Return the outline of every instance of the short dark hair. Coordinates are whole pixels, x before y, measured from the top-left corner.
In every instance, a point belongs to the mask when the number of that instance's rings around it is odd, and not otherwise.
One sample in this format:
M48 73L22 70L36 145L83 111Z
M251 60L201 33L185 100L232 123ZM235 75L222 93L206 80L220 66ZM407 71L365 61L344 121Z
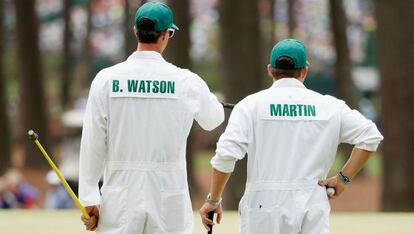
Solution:
M301 70L304 68L294 69L295 64L294 62L291 58L287 57L281 57L276 60L276 64L277 68L272 68L271 72L273 76L273 77L277 79L290 77L291 78L299 78L301 74Z
M136 27L137 31L136 32L137 37L139 42L152 44L157 42L162 33L162 31L156 31L155 28L155 23L152 21L148 19L142 19L137 22Z

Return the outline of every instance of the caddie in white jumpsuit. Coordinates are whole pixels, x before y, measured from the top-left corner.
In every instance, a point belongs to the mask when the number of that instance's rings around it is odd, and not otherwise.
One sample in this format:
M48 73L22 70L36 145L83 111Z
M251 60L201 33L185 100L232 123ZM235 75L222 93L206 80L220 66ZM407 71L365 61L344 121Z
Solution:
M79 187L80 200L92 217L89 221L82 217L87 230L96 230L102 234L162 234L160 233L188 234L192 233L193 223L193 214L188 189L186 169L186 140L194 119L206 130L214 130L224 119L224 109L200 77L188 70L179 68L164 60L161 54L165 48L169 39L178 28L173 24L173 16L169 7L161 3L149 2L139 8L135 17L135 31L139 41L137 50L125 61L99 72L91 86L85 115L81 145ZM103 175L103 186L100 192L97 183Z
M302 42L292 39L287 39L276 44L272 51L268 71L274 82L271 87L247 97L237 104L231 114L227 128L217 144L216 154L211 161L213 168L212 183L210 193L206 198L206 202L200 210L201 217L205 226L214 222L207 217L208 211L215 211L218 215L217 223L221 218L221 195L230 173L234 170L235 162L248 154L247 177L246 190L239 206L241 217L240 234L294 234L301 233L324 234L329 233L329 217L330 207L328 199L334 199L342 193L345 187L362 167L383 138L373 122L369 121L357 111L349 108L345 102L334 97L320 94L306 88L303 83L307 74L306 49ZM350 158L338 175L327 179L328 172L334 161L339 143L348 143L355 146ZM336 188L336 194L327 196L326 187Z

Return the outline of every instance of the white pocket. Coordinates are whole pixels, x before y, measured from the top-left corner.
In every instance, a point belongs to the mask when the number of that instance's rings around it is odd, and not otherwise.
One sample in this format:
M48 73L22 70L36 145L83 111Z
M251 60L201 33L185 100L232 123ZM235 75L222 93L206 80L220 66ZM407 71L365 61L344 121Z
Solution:
M99 228L103 230L114 229L120 228L124 224L126 223L127 197L127 188L118 186L103 186L102 191L102 203L100 213L100 217Z
M254 233L258 233L269 234L274 232L278 229L277 225L279 216L278 207L273 207L275 208L247 208L246 212L247 222L247 233L251 234Z
M161 197L162 195L161 202L161 215L166 231L171 232L183 231L185 228L185 220L186 195L185 191L179 190L177 191L163 191Z

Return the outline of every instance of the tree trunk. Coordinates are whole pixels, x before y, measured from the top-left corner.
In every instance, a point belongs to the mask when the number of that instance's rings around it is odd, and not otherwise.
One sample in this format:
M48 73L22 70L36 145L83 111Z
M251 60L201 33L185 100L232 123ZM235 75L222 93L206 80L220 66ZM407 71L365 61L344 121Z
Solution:
M50 150L50 137L48 127L48 115L46 99L45 98L46 94L43 81L43 75L40 52L38 44L38 23L35 8L35 0L15 0L16 18L16 29L17 59L20 95L20 111L23 129L22 135L26 140L27 130L32 129L38 132L41 137L41 141L46 148ZM24 140L26 162L26 166L36 168L47 167L47 163L45 163L44 158L40 156L32 141Z
M92 4L93 0L88 0L86 4L87 16L87 20L86 37L85 37L83 54L84 60L84 74L83 78L81 82L81 87L84 88L89 88L90 84L93 79L92 75L93 65L93 61L91 35L93 27L92 20L93 11L92 8Z
M414 66L414 31L412 30L412 12L414 12L414 2L402 0L389 1L385 0L377 0L376 5L378 28L378 54L379 68L381 80L382 108L382 118L383 132L385 139L383 150L384 158L383 167L383 209L387 211L414 211L414 185L413 181L414 173L414 158L411 153L414 152L413 136L414 134L414 121L411 119L414 114L414 79L412 75L412 70Z
M335 74L338 96L342 99L346 101L348 105L352 108L357 108L358 96L358 92L352 80L352 64L348 47L347 28L347 20L342 0L330 0L330 13L334 44L336 53Z
M265 65L266 67L269 62L269 56L270 52L276 43L276 16L275 14L276 0L268 0L269 8L267 19L269 21L267 30L266 28L265 28L262 33L262 39L264 43L262 43L266 45L266 48L262 48L263 51L266 51L266 53L262 53L263 63L264 67ZM263 82L264 86L268 86L272 84L273 80L273 79L269 77L267 73L267 69L263 69L262 71L263 77Z
M270 46L268 51L272 51L271 50L275 44L275 42L276 34L275 36L276 31L275 26L276 28L276 18L275 14L276 0L269 0L270 7L269 16L269 20L271 21L269 27L270 25Z
M63 13L64 23L63 48L63 59L62 70L61 93L61 104L62 108L65 108L69 102L71 98L71 94L70 90L73 79L73 70L72 57L70 45L71 39L71 31L70 18L71 4L72 0L64 0L64 9Z
M288 6L288 23L289 37L292 38L294 37L296 26L295 8L295 6L296 0L287 0Z
M7 89L6 80L4 74L4 62L3 58L4 52L4 46L6 43L4 32L4 1L0 1L0 127L1 131L0 138L0 150L1 148L0 155L0 174L1 176L10 165L10 152L11 154L10 145L10 127L7 112Z
M192 64L190 56L190 48L191 44L190 33L191 16L190 11L190 0L169 0L168 3L174 13L174 23L181 29L175 33L174 37L170 39L169 44L166 50L166 56L167 60L180 67L188 69L192 69ZM194 166L193 159L195 155L195 150L197 150L193 147L195 136L196 138L196 132L194 128L192 128L187 143L186 157L187 169L187 176L191 194L197 194L199 191L199 185L195 182L194 171Z
M352 64L351 60L348 46L347 27L347 19L342 0L330 0L330 15L333 34L334 45L336 54L335 72L335 76L337 92L338 96L346 102L352 109L356 109L358 104L358 91L355 86L352 79ZM345 158L348 158L352 150L353 146L348 144L344 144L340 146L340 150Z
M134 16L131 16L131 5L129 1L130 0L123 0L125 1L124 6L124 12L125 16L124 21L124 29L125 37L124 35L125 41L125 58L128 58L132 52L136 50L137 40L134 34L133 28L134 26L133 22L134 20Z
M167 59L176 65L180 67L187 68L191 68L192 64L191 65L190 50L191 46L190 31L191 18L190 11L190 0L169 0L168 3L174 13L174 21L176 25L181 29L175 33L174 37L170 39L169 44L166 50L166 55Z
M266 68L261 66L260 39L260 31L258 5L258 0L227 0L225 1L219 1L219 9L220 19L219 17L220 30L223 84L224 92L227 102L236 103L248 95L261 90L262 70ZM230 209L237 209L238 203L244 191L246 179L246 158L238 163L228 183L225 196L226 196L224 205Z

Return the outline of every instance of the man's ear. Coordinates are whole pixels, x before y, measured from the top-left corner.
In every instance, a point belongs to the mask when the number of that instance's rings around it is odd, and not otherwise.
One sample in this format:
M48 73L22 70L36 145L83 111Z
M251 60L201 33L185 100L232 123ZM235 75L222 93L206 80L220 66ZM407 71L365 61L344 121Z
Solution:
M303 82L306 78L308 73L308 69L309 69L307 66L305 67L302 69L301 68L301 73L300 77L302 81Z
M169 37L168 32L166 29L162 34L162 36L161 36L163 41L164 41Z
M269 75L272 79L273 78L272 71L273 68L272 67L269 63L267 66L268 77Z
M134 26L133 25L133 30L135 37L138 37L137 34L138 31L136 27Z

